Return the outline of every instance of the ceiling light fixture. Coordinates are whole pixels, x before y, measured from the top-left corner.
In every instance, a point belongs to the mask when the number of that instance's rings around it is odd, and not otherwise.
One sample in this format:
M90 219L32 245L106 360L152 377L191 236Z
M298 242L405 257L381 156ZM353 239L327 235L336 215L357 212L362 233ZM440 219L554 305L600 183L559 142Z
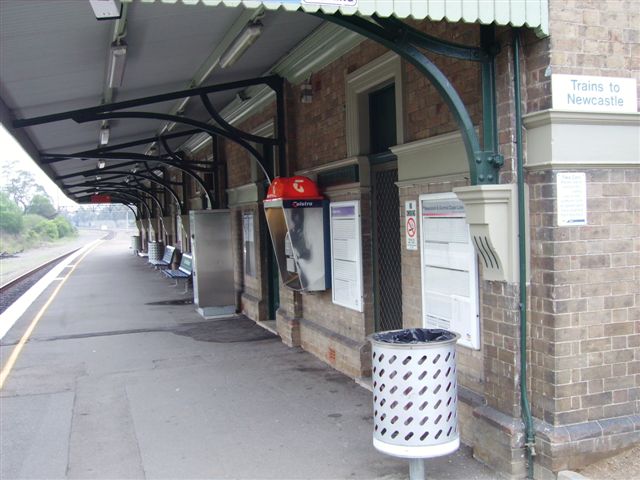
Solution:
M108 125L104 125L100 128L99 141L100 146L104 146L108 144L109 140L110 132L109 126Z
M106 164L106 163L104 159L99 159L97 164L97 168L100 169L101 169L105 168Z
M97 20L108 20L120 18L122 13L122 7L117 0L90 0L91 7Z
M219 65L223 69L234 64L255 41L261 33L263 26L261 22L255 22L247 24L247 25L234 40L220 58Z
M109 88L118 88L122 85L125 67L127 47L126 43L120 42L122 43L113 43L110 48L109 57L109 61L107 73L107 84Z

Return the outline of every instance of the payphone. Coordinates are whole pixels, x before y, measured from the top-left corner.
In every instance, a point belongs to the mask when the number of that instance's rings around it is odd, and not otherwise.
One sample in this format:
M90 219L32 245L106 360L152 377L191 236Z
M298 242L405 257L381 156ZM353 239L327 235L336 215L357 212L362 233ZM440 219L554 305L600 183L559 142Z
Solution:
M307 292L322 291L330 287L330 269L329 218L328 203L319 192L316 184L307 177L296 176L294 177L278 177L270 184L264 204L265 214L282 282L287 287L297 291Z

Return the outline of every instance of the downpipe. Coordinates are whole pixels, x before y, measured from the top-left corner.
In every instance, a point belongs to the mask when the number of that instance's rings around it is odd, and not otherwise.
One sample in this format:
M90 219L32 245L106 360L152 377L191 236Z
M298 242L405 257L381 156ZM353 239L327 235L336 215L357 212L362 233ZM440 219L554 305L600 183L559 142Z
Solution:
M520 45L520 32L514 28L512 45L513 51L514 77L514 89L516 137L517 185L518 208L519 256L519 290L520 336L520 383L521 413L525 431L525 444L527 459L527 479L533 479L534 469L533 458L536 454L535 447L535 433L527 389L527 295L526 282L527 278L526 261L525 189L523 159L522 134L521 89L520 80L520 61L519 57Z

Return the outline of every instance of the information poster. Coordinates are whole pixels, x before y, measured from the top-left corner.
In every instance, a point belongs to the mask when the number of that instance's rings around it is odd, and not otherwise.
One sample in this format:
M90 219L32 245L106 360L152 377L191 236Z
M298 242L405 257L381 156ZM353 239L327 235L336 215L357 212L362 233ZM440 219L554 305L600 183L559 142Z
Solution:
M420 195L422 287L423 325L428 328L443 328L461 334L459 344L475 349L479 349L479 314L476 254L470 239L469 229L465 219L464 205L451 193Z
M417 211L417 201L405 201L405 225L406 247L407 250L418 250L418 242Z
M586 174L583 172L559 172L556 179L557 185L557 218L558 226L574 226L587 225L586 179Z
M348 202L334 202L330 204L331 255L332 269L332 299L333 303L361 312L363 312L362 269L360 221L360 210L358 201L350 201Z

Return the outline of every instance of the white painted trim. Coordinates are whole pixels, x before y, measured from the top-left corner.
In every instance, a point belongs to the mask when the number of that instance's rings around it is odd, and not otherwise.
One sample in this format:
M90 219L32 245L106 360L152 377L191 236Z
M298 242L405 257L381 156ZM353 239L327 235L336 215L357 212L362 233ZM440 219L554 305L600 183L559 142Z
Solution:
M394 83L395 88L397 145L404 144L404 118L402 65L400 57L393 52L389 52L348 75L346 79L346 128L347 150L348 156L367 154L369 146L368 120L369 116L367 94L383 86Z
M640 167L640 113L599 113L547 110L523 116L527 136L525 168L531 170L570 168L621 168Z
M458 130L448 133L392 147L391 151L398 157L398 171L399 185L408 182L414 182L430 178L456 175L469 177L469 166L462 136Z

